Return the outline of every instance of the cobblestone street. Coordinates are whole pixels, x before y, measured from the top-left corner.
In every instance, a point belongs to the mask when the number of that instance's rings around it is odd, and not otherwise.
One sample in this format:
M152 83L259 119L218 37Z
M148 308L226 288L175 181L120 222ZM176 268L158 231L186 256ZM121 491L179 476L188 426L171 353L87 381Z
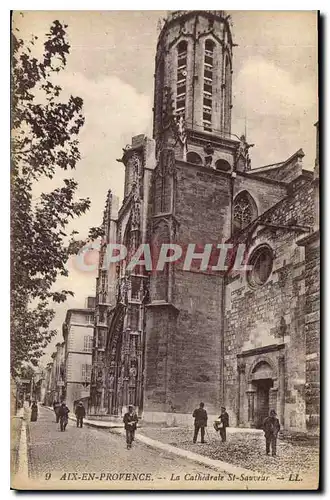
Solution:
M108 431L89 427L77 428L75 422L70 419L66 432L61 432L55 421L54 412L39 406L39 417L37 422L28 422L29 473L31 478L38 481L45 488L59 487L64 489L69 488L116 488L135 489L138 483L140 488L153 489L156 485L169 488L168 483L172 474L183 476L187 474L194 475L198 473L205 474L217 474L214 470L205 466L200 466L189 461L162 451L153 449L143 444L135 442L131 450L127 450L124 436L115 434ZM133 479L116 481L116 473L143 474L140 482ZM91 474L95 473L94 480L88 475L88 480L84 473ZM187 487L194 488L192 482L187 481ZM146 473L150 475L151 481L145 480ZM68 473L72 474L69 479Z
M296 481L304 481L307 485L315 483L318 458L316 445L278 441L278 456L274 458L265 456L263 434L252 432L241 432L233 428L227 435L227 443L223 444L213 430L207 429L207 444L191 443L191 429L179 428L143 427L138 430L137 438L131 450L126 449L125 437L119 429L113 430L90 427L86 425L81 429L77 428L75 420L69 420L68 426L65 432L61 432L55 418L53 411L40 405L38 422L30 422L30 409L25 410L27 441L28 482L13 485L19 489L102 489L231 489L235 485L235 489L247 489L246 477L250 480L249 489L270 488L273 484L276 490L285 481L286 487L295 489L295 482L289 476L297 477ZM15 419L15 433L21 420ZM18 452L21 459L22 450Z
M145 428L141 431L150 438L156 438L161 441L178 447L238 466L243 467L258 472L280 476L289 472L294 474L299 473L306 474L311 473L315 476L318 469L318 445L315 443L292 443L279 439L277 441L277 454L276 458L265 455L265 443L264 434L259 432L241 432L237 429L231 429L227 434L227 441L223 444L212 427L208 427L206 436L207 444L192 443L192 429L184 428L162 428Z

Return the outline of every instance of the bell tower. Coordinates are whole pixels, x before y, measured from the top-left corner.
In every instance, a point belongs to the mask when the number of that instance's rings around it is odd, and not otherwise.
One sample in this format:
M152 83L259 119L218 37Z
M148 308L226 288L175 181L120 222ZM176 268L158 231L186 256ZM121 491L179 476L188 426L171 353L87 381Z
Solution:
M200 401L204 401L210 415L216 415L223 398L223 328L224 276L207 263L206 268L201 265L202 254L208 261L207 248L219 249L218 244L227 240L231 234L232 188L236 170L244 170L246 163L239 149L241 142L231 134L232 80L232 52L233 44L229 18L224 11L177 11L169 14L159 35L156 56L153 136L156 144L156 163L153 173L149 208L148 235L152 251L156 254L163 244L174 244L183 251L181 258L174 262L168 262L160 269L154 269L150 275L149 301L146 307L146 325L144 419L191 422L191 410ZM187 258L188 247L193 251L193 257Z
M232 72L233 43L230 24L230 17L223 11L176 11L169 14L163 26L159 36L156 55L155 74L154 123L153 133L157 152L164 147L172 146L178 142L183 145L182 157L184 161L190 150L200 155L203 163L214 167L218 157L213 160L202 158L211 154L197 147L202 142L231 141ZM225 144L224 158L228 161L229 165L233 163L227 156L233 145ZM180 158L180 151L176 150L176 157ZM217 149L221 149L219 143Z

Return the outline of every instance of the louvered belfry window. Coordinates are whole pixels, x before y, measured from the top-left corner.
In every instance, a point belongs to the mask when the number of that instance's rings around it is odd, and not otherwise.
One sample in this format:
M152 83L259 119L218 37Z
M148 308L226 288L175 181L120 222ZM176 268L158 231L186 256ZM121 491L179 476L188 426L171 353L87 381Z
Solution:
M187 78L187 42L182 41L178 44L177 53L177 77L176 100L176 112L177 116L183 116L185 119L186 96Z
M213 81L214 59L213 61L214 51L214 42L208 39L205 43L204 61L203 88L203 126L205 131L212 131L212 113Z

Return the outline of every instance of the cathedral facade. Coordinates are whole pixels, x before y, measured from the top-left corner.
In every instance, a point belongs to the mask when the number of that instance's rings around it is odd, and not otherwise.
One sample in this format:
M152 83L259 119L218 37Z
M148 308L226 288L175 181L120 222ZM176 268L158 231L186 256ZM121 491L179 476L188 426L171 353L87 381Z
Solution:
M156 51L153 140L142 135L133 137L131 144L126 146L120 159L125 168L124 199L119 211L112 193L108 193L103 221L103 234L97 283L90 407L90 414L113 418L120 417L128 404L134 404L143 420L171 424L190 423L192 409L203 400L210 415L218 415L220 406L226 406L232 426L258 427L270 408L275 408L284 428L303 431L319 424L319 274L318 197L318 156L313 171L303 169L304 152L300 150L280 163L252 169L249 154L251 146L244 136L237 136L231 131L233 42L230 17L223 11L178 11L170 14L160 32ZM242 272L229 265L219 271L202 263L208 249L224 243L234 250L244 244L244 256L249 270ZM154 265L164 244L177 245L186 252L194 244L189 267L183 259L165 263L162 269L149 268L141 260L133 258L141 244L149 245ZM114 265L106 266L107 247L112 243L121 244L128 253Z

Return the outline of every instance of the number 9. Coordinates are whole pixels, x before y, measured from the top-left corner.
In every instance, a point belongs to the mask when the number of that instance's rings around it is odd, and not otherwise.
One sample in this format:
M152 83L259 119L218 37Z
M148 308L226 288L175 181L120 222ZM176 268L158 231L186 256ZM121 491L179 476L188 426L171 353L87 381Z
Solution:
M51 473L46 473L45 475L45 479L48 480L51 478Z

